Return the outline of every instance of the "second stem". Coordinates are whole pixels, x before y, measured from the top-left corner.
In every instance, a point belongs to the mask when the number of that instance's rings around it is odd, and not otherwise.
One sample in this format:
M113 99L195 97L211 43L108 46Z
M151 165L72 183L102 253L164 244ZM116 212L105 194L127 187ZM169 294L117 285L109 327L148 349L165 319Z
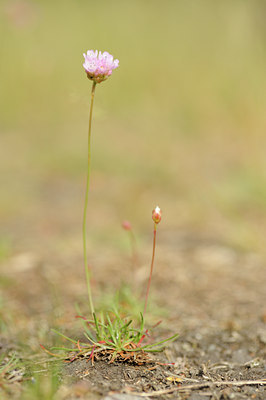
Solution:
M155 252L156 242L156 231L157 225L158 224L154 223L154 227L153 244L153 248L152 255L151 266L149 278L148 283L147 290L145 298L145 302L144 311L143 315L145 315L147 307L148 300L150 287L152 275L154 263Z

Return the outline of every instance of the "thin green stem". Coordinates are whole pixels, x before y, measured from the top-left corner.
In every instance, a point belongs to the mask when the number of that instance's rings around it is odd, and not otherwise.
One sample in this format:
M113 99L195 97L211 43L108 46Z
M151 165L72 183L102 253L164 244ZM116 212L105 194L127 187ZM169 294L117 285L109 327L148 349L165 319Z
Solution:
M136 238L132 230L127 231L129 232L131 246L132 256L132 268L134 272L135 273L136 273L136 269L138 264L138 256L136 246Z
M87 216L88 198L90 183L90 174L91 152L91 135L92 115L94 98L96 83L94 80L93 83L91 92L91 96L90 111L89 118L88 141L88 154L87 175L85 201L83 217L83 246L84 260L84 264L86 276L87 288L90 308L93 317L94 314L94 308L92 298L90 279L91 275L89 270L87 258L87 233L86 226Z
M154 223L154 228L153 243L153 247L152 256L150 272L148 283L147 290L145 298L145 303L143 316L144 314L144 317L146 312L148 300L150 287L152 275L154 264L155 253L156 241L156 231L157 225L158 224Z

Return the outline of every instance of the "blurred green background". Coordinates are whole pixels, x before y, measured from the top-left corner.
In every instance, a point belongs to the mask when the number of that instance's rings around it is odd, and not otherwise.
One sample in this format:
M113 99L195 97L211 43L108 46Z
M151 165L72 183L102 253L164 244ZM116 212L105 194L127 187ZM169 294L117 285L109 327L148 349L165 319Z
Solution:
M265 23L266 5L264 1L231 0L217 1L184 1L165 0L108 1L70 0L58 1L0 0L0 74L1 78L0 117L0 152L1 186L0 214L2 229L0 241L1 254L26 249L45 252L62 250L81 252L81 225L85 185L88 117L91 85L83 70L83 53L89 49L107 50L120 60L120 66L107 81L97 86L96 91L92 138L92 170L90 204L88 213L90 246L120 246L124 239L120 222L129 219L141 237L152 230L151 209L158 204L163 210L163 221L160 228L165 231L182 231L220 239L244 249L264 251L266 231L266 79L266 27Z

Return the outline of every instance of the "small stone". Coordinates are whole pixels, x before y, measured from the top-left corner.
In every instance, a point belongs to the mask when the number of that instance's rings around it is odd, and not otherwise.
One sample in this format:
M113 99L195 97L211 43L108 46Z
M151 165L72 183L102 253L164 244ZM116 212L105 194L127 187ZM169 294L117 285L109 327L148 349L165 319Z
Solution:
M210 400L210 396L206 395L205 397L203 393L197 394L199 393L192 393L190 397L189 396L188 400Z
M266 329L261 329L258 333L258 337L259 339L262 344L266 344Z
M240 349L236 351L235 351L232 356L232 361L235 363L240 364L244 364L249 360L249 356L247 351L244 349Z
M118 393L116 394L110 394L103 398L103 400L143 400L143 398L139 396L128 394L122 394Z

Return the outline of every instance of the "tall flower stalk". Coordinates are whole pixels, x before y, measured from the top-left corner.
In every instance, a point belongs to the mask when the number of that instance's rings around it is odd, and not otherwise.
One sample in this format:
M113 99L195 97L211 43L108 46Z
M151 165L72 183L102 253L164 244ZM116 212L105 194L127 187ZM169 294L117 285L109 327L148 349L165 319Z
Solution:
M152 218L154 222L153 241L152 259L151 262L150 273L147 288L145 299L144 314L143 312L144 317L146 312L148 300L150 288L151 281L154 265L155 252L156 244L156 240L157 226L158 224L161 220L161 211L159 207L157 206L152 212Z
M88 155L87 174L84 209L83 216L83 245L84 263L86 278L90 310L93 316L94 314L94 307L92 298L91 283L91 275L90 271L88 267L87 250L87 218L88 200L90 184L91 155L91 134L92 118L94 99L96 84L100 83L108 78L112 74L112 70L118 67L119 62L118 59L114 60L112 55L107 52L102 53L97 51L89 50L88 52L83 54L85 60L83 66L88 77L92 82L91 97L89 117L88 142Z
M94 314L94 309L91 290L90 277L90 271L88 266L87 253L87 230L86 225L87 217L88 199L90 183L90 175L91 153L91 135L92 117L94 98L96 83L97 82L93 81L91 93L91 98L89 118L88 141L88 155L87 174L85 200L83 216L83 246L84 262L86 277L87 289L91 313Z

